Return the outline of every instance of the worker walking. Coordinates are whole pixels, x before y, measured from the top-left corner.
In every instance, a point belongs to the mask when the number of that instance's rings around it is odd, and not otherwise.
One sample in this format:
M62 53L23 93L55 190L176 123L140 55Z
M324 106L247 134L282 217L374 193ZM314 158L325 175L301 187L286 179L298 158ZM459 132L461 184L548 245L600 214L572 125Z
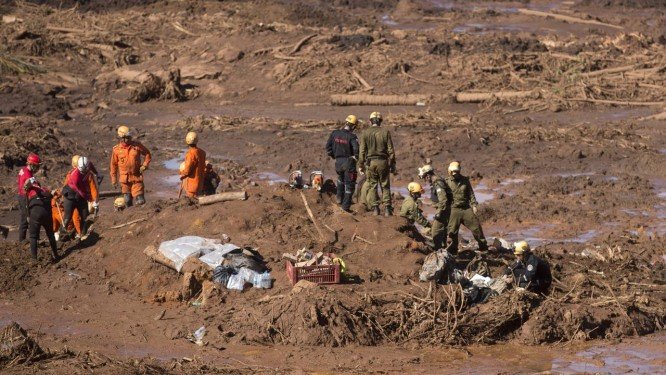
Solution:
M426 180L430 185L431 200L436 210L432 224L432 233L434 244L434 250L436 251L444 247L447 234L447 228L450 216L452 196L451 192L444 180L436 174L434 169L431 165L427 164L418 169L419 178Z
M203 192L203 187L205 175L206 152L197 147L198 137L195 132L187 133L185 141L189 148L186 154L184 163L180 169L181 188L185 191L188 197L195 198Z
M62 194L64 198L63 206L64 204L63 222L61 228L61 238L66 234L66 230L73 218L74 210L77 210L80 220L80 234L82 241L88 237L88 228L87 219L89 211L88 208L88 202L91 198L90 186L86 178L89 172L90 165L88 161L87 157L82 156L77 159L77 168L72 170L68 175L66 183L62 190Z
M205 169L203 189L203 195L211 195L216 194L217 189L220 183L221 179L219 175L215 170L212 164L209 160L205 160Z
M349 115L346 119L343 129L334 130L330 135L326 144L327 155L335 160L335 169L338 176L337 185L337 202L345 212L351 212L352 200L356 185L357 175L356 164L359 154L359 145L357 136L353 132L358 123L356 115Z
M27 203L27 210L29 218L29 228L30 250L33 260L37 260L37 246L39 239L40 229L43 227L47 236L52 252L52 260L57 261L58 257L55 236L54 238L51 210L51 194L48 189L43 188L33 175L38 169L40 164L40 160L38 156L31 153L28 157L28 164L30 167L30 173L19 174L19 189L24 192Z
M549 264L534 254L532 252L529 245L526 241L514 242L514 254L516 257L516 261L506 272L507 275L513 275L513 280L518 288L522 288L537 293L543 293L547 292L552 282L552 277Z
M371 126L363 132L360 142L359 163L360 173L367 173L368 188L370 192L376 191L377 185L381 186L382 194L382 203L384 204L386 216L391 216L393 213L392 201L390 187L390 178L389 173L396 174L396 164L394 148L390 132L386 129L380 127L382 122L382 115L378 112L372 112L370 118ZM368 195L369 205L376 215L380 214L379 202L375 194Z
M23 242L26 238L26 234L28 229L28 202L24 185L25 181L30 180L39 169L40 165L40 159L36 154L30 153L27 158L26 166L20 169L17 178L17 184L19 216L19 242Z
M419 200L424 191L424 190L420 184L416 182L410 182L407 187L409 194L405 199L401 207L400 216L406 218L410 225L417 223L425 228L426 228L426 235L431 233L431 225L423 215L422 211L419 206Z
M470 182L468 177L461 175L461 168L460 163L455 161L450 163L448 170L449 175L445 180L445 182L451 192L451 211L448 226L448 235L452 242L447 247L447 251L455 255L458 250L458 237L459 229L461 224L465 225L472 233L479 246L479 251L488 251L487 243L482 230L480 222L477 216L478 204Z
M143 174L149 166L151 159L151 154L149 150L139 142L132 139L132 134L127 126L119 126L117 133L120 143L113 147L111 158L110 167L111 182L113 186L117 188L119 182L127 206L135 205L141 205L145 203Z

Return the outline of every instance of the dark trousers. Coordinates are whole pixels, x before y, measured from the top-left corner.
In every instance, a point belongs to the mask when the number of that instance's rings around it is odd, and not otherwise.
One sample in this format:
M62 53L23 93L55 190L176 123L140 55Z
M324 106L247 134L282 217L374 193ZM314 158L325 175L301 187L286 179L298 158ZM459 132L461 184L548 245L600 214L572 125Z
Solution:
M355 190L357 177L355 163L348 158L338 158L336 161L336 172L338 176L336 187L337 188L336 192L338 202L341 202L341 205L344 210L349 210L351 207Z
M74 199L65 198L63 203L64 205L64 219L63 228L67 228L71 220L74 209L78 211L81 222L81 234L82 236L87 233L87 224L86 220L88 215L88 203L85 199L78 197Z
M28 229L28 214L27 201L25 195L18 195L18 201L19 217L20 215L18 228L19 234L19 242L23 242L26 238L26 234Z
M30 219L29 224L30 252L33 259L37 259L37 246L39 239L40 230L43 226L50 245L53 257L57 259L57 251L56 242L53 231L53 226L51 208L49 200L41 200L33 197L29 210Z

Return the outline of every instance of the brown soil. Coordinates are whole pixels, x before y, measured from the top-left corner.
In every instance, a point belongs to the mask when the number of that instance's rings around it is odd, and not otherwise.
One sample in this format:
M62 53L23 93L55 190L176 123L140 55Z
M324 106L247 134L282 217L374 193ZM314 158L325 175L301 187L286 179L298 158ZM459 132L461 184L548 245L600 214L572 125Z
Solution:
M35 356L22 351L0 358L4 373L69 373L83 369L104 373L181 373L299 371L440 373L443 367L481 373L507 371L506 362L517 372L551 371L557 358L594 344L607 349L617 341L663 331L666 306L664 291L664 225L666 177L663 121L639 119L664 110L663 106L617 107L577 99L640 102L664 101L664 44L658 39L666 18L662 5L646 10L617 2L434 2L404 1L317 1L133 2L12 2L3 7L22 21L0 23L0 38L8 54L44 68L45 72L1 77L0 130L0 203L3 209L15 203L15 174L29 152L38 152L45 162L41 177L50 186L59 188L73 153L88 155L106 177L117 125L128 124L153 154L154 162L146 173L147 205L113 213L110 199L104 199L93 237L81 244L66 243L60 263L50 264L43 246L39 263L30 263L25 244L17 244L15 229L0 247L0 323L16 321L30 333ZM355 216L337 209L333 195L304 191L317 220L325 225L323 241L308 217L300 193L281 183L291 170L323 170L327 178L334 176L332 163L323 152L325 138L351 112L363 117L380 109L396 145L399 173L392 179L397 208L404 188L428 158L442 174L450 160L460 160L476 189L486 236L515 241L526 237L552 266L555 282L548 296L509 291L483 304L469 304L458 286L418 283L418 272L429 247L404 230L403 219L370 216L355 205ZM220 239L226 233L234 244L256 248L266 260L275 284L271 290L211 290L204 280L211 275L197 273L195 282L144 256L145 247L188 234ZM247 190L250 200L196 207L176 200L179 182L173 178L185 150L183 137L190 130L197 131L210 160L220 169L223 191ZM292 289L281 256L305 248L339 254L346 262L353 281L340 285ZM368 92L357 74L373 86L373 94L424 94L426 107L339 107L328 105L330 94ZM455 92L537 90L539 97L474 104L454 103ZM569 23L515 13L523 7L596 20L625 28ZM500 276L513 255L494 253L486 260L493 276ZM461 268L475 260L469 233L463 231L465 248L456 260ZM207 346L198 347L186 337L205 325ZM2 210L0 225L16 225L17 212ZM631 70L590 76L585 73L632 65ZM114 230L110 227L142 218L149 220ZM179 68L181 79L165 79ZM112 190L107 176L101 190Z

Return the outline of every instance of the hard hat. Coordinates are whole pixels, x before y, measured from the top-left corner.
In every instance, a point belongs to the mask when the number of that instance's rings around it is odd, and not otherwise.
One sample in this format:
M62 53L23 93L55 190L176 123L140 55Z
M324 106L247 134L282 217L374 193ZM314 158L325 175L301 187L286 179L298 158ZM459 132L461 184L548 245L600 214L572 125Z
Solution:
M514 246L514 255L522 255L525 253L530 251L530 247L528 243L525 241L520 241L513 244Z
M119 197L114 200L114 207L118 209L120 209L125 208L126 204L125 200L123 197Z
M210 160L206 160L205 163L206 167L207 166L213 165L212 164Z
M380 112L372 112L370 115L370 120L375 119L377 119L382 120L382 116Z
M454 161L449 164L448 171L451 172L459 172L461 171L461 167L459 162Z
M71 160L71 164L73 168L77 168L78 166L78 161L80 157L79 155L74 155Z
M357 125L358 121L356 116L354 115L348 115L345 121L350 124L355 125Z
M418 168L418 174L420 178L424 178L427 174L431 173L435 172L434 171L433 167L429 164L427 164L422 167Z
M179 171L182 172L185 170L185 162L182 162L179 166Z
M185 139L185 143L188 145L196 145L198 140L198 137L196 132L188 132Z
M122 125L118 127L117 133L119 138L131 137L132 135L130 130L127 126L123 125Z
M38 155L34 154L35 153L30 153L27 158L27 164L35 165L39 165L41 162L41 160Z
M407 190L408 188L409 193L423 193L424 191L424 190L421 185L417 182L410 182L408 185Z
M84 156L80 156L77 161L77 167L80 172L84 172L88 167L88 158Z

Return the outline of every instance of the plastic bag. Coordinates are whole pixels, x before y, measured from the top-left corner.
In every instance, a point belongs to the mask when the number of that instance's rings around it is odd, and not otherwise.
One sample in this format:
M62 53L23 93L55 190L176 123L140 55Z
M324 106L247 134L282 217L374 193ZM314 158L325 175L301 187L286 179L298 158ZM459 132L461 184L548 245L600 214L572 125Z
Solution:
M217 268L215 267L220 266L225 259L225 256L231 252L240 248L233 244L224 244L222 245L216 245L216 249L204 255L199 258L200 260L208 265L212 268Z
M238 274L242 277L244 281L248 283L252 283L254 282L254 278L259 275L258 273L248 268L242 267L238 272Z
M441 251L434 252L428 255L425 259L423 265L419 274L420 281L440 280L444 276L447 269L451 260L451 256L447 251L439 250Z
M230 276L231 276L237 273L235 269L231 267L218 266L214 269L213 274L212 281L220 284L226 286L229 280Z
M272 286L272 281L270 275L270 273L266 272L265 272L261 274L256 274L252 283L254 287L255 288L266 289L270 289Z
M184 236L174 240L162 242L159 247L159 252L174 263L177 271L180 271L187 258L194 256L199 257L216 249L216 245L219 245L219 240L214 240L196 236Z
M229 289L241 291L244 289L245 281L241 275L239 274L234 274L229 277L226 287Z

